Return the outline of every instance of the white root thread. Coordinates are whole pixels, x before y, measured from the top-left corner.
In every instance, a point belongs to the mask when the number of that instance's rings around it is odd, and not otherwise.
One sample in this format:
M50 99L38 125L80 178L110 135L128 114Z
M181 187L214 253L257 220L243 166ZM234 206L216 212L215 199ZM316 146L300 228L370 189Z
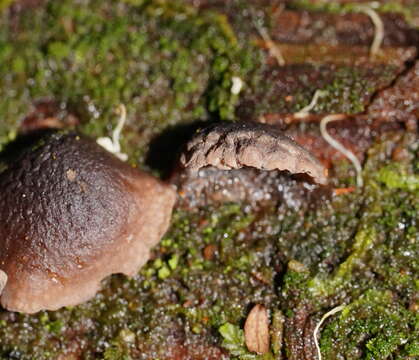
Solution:
M285 64L285 60L279 48L274 42L271 38L266 29L255 21L255 26L260 35L266 44L268 48L270 53L276 60L279 66L284 66Z
M364 13L369 16L374 25L375 29L374 38L370 48L370 56L376 56L378 53L382 44L384 37L384 26L383 22L378 14L375 10L368 6L364 6L360 5L359 7L359 11Z
M316 349L317 350L318 360L321 360L322 358L320 349L317 336L318 336L319 329L326 319L338 312L342 311L345 307L345 305L341 305L334 308L325 314L323 316L320 321L316 326L313 333L313 336Z
M327 91L321 90L316 90L311 101L309 105L306 106L294 114L294 118L301 119L307 117L312 109L316 106L319 98L325 96L327 93Z
M356 171L356 183L359 188L363 187L362 168L360 162L356 156L349 150L345 148L342 144L330 136L330 135L327 131L327 124L334 121L338 121L344 119L346 115L338 114L329 115L324 117L320 122L320 131L322 136L325 140L328 143L334 148L343 154L347 159L351 161Z
M126 121L126 109L124 105L120 104L117 109L120 116L117 125L112 133L112 139L109 137L102 137L98 138L96 142L105 149L113 154L121 160L125 162L128 158L127 154L121 152L120 140L121 132Z

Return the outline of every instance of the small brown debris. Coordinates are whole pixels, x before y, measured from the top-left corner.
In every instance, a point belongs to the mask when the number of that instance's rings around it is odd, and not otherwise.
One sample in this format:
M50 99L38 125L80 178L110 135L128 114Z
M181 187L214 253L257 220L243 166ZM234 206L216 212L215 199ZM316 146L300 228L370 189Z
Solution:
M419 312L419 301L417 300L413 300L409 305L409 310L416 313Z
M189 299L185 301L182 306L185 308L188 308L193 306L193 301Z
M258 354L264 354L268 352L270 345L269 324L267 310L263 305L258 304L253 307L248 316L246 320L244 328L245 340L246 345L249 351L254 352Z
M392 155L392 160L397 161L403 161L409 158L409 152L405 147L401 146L398 146L393 150Z
M46 129L57 129L72 128L79 124L79 119L74 115L61 108L59 104L50 99L46 99L34 103L33 109L23 120L20 126L19 132L24 133Z
M266 275L263 274L263 273L256 271L252 271L254 272L251 272L252 277L256 279L258 281L264 284L269 285L270 283L269 279L267 279Z
M217 246L213 244L210 244L205 247L203 251L203 255L206 260L213 260L215 256L215 254L217 250Z
M78 360L80 358L78 354L72 353L65 353L67 354L62 354L58 355L58 356L57 360Z
M299 262L295 260L290 260L288 264L288 269L295 272L300 273L306 272L307 271L307 267L302 263Z
M336 196L347 194L352 192L355 191L356 188L354 187L346 187L344 188L335 188L333 191Z
M75 170L71 169L68 169L66 172L67 179L72 182L76 179L77 174Z
M200 218L199 223L198 225L200 229L203 228L208 225L209 222L208 219L203 219L205 218L201 219Z

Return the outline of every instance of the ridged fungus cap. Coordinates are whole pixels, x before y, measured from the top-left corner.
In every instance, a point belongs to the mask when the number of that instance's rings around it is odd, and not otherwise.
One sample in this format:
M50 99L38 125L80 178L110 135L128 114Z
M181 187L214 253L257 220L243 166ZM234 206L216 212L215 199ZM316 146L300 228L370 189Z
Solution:
M55 132L47 136L35 146L25 149L0 175L0 298L2 306L9 310L30 313L45 309L55 310L61 307L82 303L92 297L99 289L101 280L114 272L133 276L149 258L150 248L156 244L168 228L176 195L173 188L148 174L133 168L106 151L89 138L73 133Z
M204 167L212 166L222 170L238 169L244 167L251 167L263 170L286 170L294 174L302 173L311 176L316 183L327 184L327 171L323 166L312 154L272 126L253 122L244 122L242 123L226 123L214 125L197 132L193 138L188 142L185 149L181 155L180 162L183 167L195 172Z

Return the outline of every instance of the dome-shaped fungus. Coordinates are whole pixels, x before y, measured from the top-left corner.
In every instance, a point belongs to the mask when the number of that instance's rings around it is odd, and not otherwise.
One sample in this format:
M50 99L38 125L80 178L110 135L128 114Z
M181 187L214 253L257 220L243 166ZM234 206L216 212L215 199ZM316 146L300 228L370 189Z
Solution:
M327 172L320 162L310 153L298 144L284 135L277 129L269 125L249 122L247 123L224 123L211 126L200 131L188 142L184 151L181 155L180 161L182 166L194 172L206 166L212 166L222 170L238 169L244 167L251 167L263 170L285 170L295 174L301 173L309 175L318 183L327 184Z
M119 273L133 276L149 257L150 248L156 244L168 228L176 194L173 188L155 178L124 163L103 149L92 140L74 133L55 132L46 137L34 147L27 149L0 174L0 298L2 306L9 310L31 313L44 309L53 310L65 306L78 304L91 298L99 289L101 280L110 274ZM1 292L1 283L6 284Z

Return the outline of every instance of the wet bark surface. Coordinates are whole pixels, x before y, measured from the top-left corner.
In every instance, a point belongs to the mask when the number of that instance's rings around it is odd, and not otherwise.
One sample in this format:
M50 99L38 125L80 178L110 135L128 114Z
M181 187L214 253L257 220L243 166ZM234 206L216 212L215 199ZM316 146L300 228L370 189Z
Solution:
M375 119L378 119L382 121L398 122L402 122L406 123L406 126L416 128L416 122L419 116L419 61L416 61L413 65L406 70L391 86L377 93L377 94L368 108L368 114Z
M282 42L302 44L302 43L321 44L326 43L336 45L348 45L353 46L360 45L369 46L373 40L374 34L374 26L369 17L364 14L332 14L303 11L281 11L273 20L273 26L271 32L273 39L277 41ZM384 26L385 34L383 42L384 47L407 46L416 46L419 40L419 31L410 27L402 16L395 14L384 14L380 16Z
M271 347L268 359L314 359L313 331L321 316L337 305L345 304L345 311L330 318L322 326L319 336L323 359L349 358L415 358L415 317L418 302L415 286L417 267L417 172L418 62L418 30L399 12L377 10L384 25L384 46L375 58L368 55L375 28L368 16L351 11L314 10L300 2L195 0L165 4L152 1L143 6L88 1L75 11L72 2L55 3L30 0L17 2L5 11L4 24L11 34L4 39L3 65L11 63L8 51L14 56L13 71L1 68L0 84L5 93L0 102L0 147L11 142L16 135L44 128L74 128L92 137L109 136L115 124L114 105L125 102L130 118L122 133L123 146L133 166L146 167L160 174L171 174L181 147L201 125L221 121L255 121L273 125L315 155L329 170L330 186L321 188L304 178L277 171L201 169L194 178L178 172L170 180L178 185L178 200L171 227L143 269L131 279L117 274L103 281L103 290L91 301L73 308L27 315L0 310L0 358L15 359L232 359L260 359L246 348L242 332L245 320L255 304L262 304L273 315L277 310L283 313L284 336L279 351ZM352 165L323 139L318 125L325 114L345 113L345 119L328 124L327 130L362 162L365 187L357 190ZM286 66L279 66L270 44L261 35L256 25L263 27L284 56ZM327 92L304 118L294 115L310 103L317 89ZM238 94L232 94L232 76L244 82ZM399 1L404 12L411 12L411 1ZM348 2L336 1L341 7Z

